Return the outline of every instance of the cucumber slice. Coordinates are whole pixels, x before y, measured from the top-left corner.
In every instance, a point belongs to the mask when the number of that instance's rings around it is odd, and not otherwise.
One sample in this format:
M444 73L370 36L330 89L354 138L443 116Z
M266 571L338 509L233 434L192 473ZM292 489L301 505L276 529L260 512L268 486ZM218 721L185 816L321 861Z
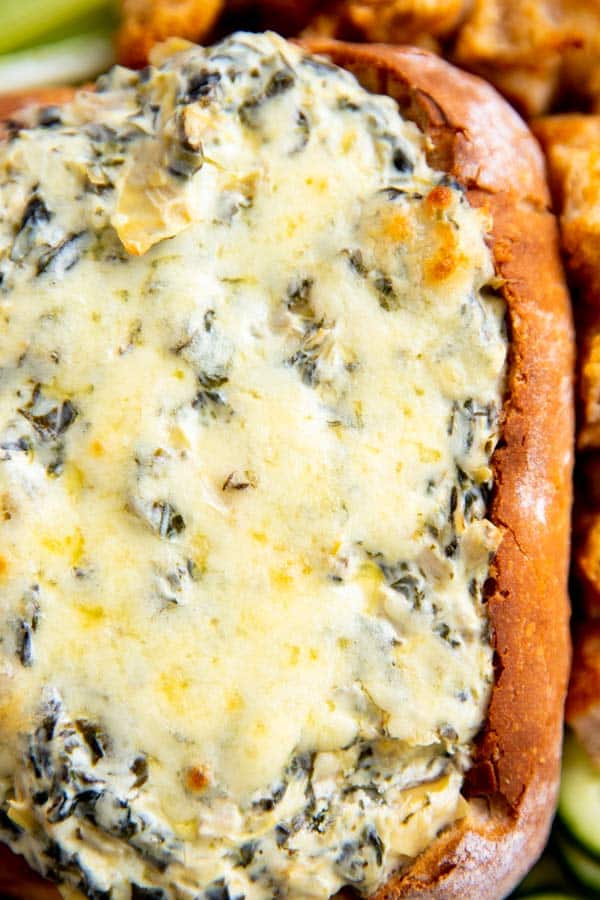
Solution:
M527 895L528 900L585 900L581 895L577 894L558 892L554 892L541 892Z
M9 53L22 48L46 41L49 34L54 33L60 37L67 36L61 30L68 30L69 24L79 19L106 10L108 0L33 0L0 0L0 53Z
M566 864L576 878L584 885L593 890L596 895L600 896L600 862L588 855L585 851L575 844L561 835L558 840L561 853Z
M540 859L515 890L514 897L516 898L537 896L539 892L560 892L569 890L570 885L557 858L546 851Z
M562 772L558 813L566 829L579 844L600 860L600 769L594 765L573 734L567 733L565 737Z
M100 32L76 36L51 44L0 56L0 91L24 90L49 85L81 82L94 77L110 66L114 61L114 51L110 35L105 30Z

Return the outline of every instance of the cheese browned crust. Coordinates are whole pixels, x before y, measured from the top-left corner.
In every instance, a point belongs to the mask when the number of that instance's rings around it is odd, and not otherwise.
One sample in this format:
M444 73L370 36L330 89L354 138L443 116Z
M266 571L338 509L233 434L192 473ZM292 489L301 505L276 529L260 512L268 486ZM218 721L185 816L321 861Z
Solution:
M565 592L571 449L571 382L572 340L568 308L556 247L555 222L546 210L547 199L537 151L523 125L487 86L418 51L325 44L310 48L331 54L335 62L353 70L370 89L394 95L406 117L413 118L432 138L431 164L450 173L467 187L472 205L485 207L493 216L493 252L509 310L512 349L502 442L494 457L497 491L492 503L492 519L505 534L488 583L490 617L495 630L497 681L470 786L474 799L469 817L448 830L411 866L374 896L499 897L515 882L542 845L553 805L557 779L561 716L568 659L567 605Z

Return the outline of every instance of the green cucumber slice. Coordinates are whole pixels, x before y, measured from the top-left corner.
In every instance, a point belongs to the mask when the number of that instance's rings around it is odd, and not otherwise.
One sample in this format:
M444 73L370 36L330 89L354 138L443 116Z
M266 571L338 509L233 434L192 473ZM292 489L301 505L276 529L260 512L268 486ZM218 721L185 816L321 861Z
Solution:
M565 737L562 772L558 813L566 829L577 842L600 861L600 768L594 765L573 734L568 732Z
M583 900L581 895L569 893L558 892L554 892L541 892L527 895L528 900Z
M7 53L46 41L51 34L60 37L67 36L70 24L99 12L105 12L108 5L117 6L110 0L38 0L0 0L0 53Z
M111 36L106 30L95 33L80 35L49 44L0 56L0 85L2 91L11 91L24 90L56 84L77 83L94 77L114 63L114 51Z
M561 864L557 858L546 851L540 859L517 887L514 894L516 898L537 896L539 892L559 892L568 891L570 885L563 871Z
M582 884L591 889L600 897L600 863L589 855L581 848L563 836L559 836L559 847L564 860L567 866L573 874Z

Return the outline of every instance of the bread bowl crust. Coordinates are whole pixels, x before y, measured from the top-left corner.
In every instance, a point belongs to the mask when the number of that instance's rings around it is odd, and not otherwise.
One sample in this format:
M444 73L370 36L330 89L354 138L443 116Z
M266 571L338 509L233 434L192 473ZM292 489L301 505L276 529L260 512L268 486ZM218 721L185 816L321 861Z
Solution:
M445 170L466 188L471 203L488 211L492 222L490 243L508 307L511 353L501 441L493 460L497 488L491 504L491 518L503 531L503 541L491 569L487 594L496 652L496 685L467 786L471 799L471 814L443 833L409 868L393 876L372 896L372 900L407 898L500 898L510 890L543 848L554 807L558 781L562 717L569 662L567 579L573 431L572 393L573 339L569 302L560 262L556 222L550 213L541 152L523 123L490 86L421 50L314 40L303 43L312 52L328 54L334 62L354 72L368 89L394 96L405 116L416 121L430 138L430 164Z

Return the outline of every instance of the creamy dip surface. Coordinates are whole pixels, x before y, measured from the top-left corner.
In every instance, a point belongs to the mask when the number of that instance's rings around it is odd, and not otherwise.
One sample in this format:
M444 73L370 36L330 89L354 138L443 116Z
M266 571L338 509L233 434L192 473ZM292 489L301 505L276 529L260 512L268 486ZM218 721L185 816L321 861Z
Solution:
M178 42L158 51L154 65L138 73L117 67L63 108L45 108L0 147L0 836L70 896L104 900L263 900L328 897L347 883L366 895L467 811L460 792L474 737L485 717L494 675L483 588L500 533L485 517L503 397L506 338L483 215L470 207L461 186L426 164L426 137L401 118L393 100L368 94L352 76L272 35L240 33L207 50Z

